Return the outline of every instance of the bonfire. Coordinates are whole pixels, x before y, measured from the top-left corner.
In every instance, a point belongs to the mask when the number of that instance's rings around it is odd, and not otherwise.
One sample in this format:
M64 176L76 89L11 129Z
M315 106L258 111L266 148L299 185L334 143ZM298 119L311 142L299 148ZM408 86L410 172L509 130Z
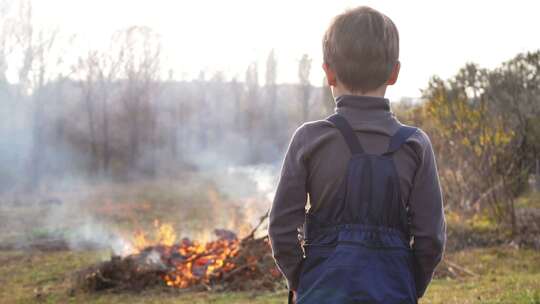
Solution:
M136 232L130 254L123 256L115 255L108 261L92 266L77 273L76 280L76 287L88 291L115 290L119 291L124 290L140 291L146 288L162 286L182 290L250 290L255 288L259 290L276 290L284 287L281 276L272 259L269 242L267 236L256 238L255 233L267 216L261 218L259 225L246 237L240 240L233 231L221 229L215 229L216 240L204 243L186 238L178 240L172 225L155 223L156 230L155 237L151 239L145 232Z

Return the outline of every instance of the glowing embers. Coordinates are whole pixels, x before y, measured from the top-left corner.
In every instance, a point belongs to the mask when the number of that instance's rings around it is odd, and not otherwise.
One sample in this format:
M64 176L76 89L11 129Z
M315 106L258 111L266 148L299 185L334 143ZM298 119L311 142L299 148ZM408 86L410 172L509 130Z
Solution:
M194 285L205 284L209 284L212 279L218 278L234 269L235 265L231 262L226 261L237 255L239 248L239 241L234 233L230 232L226 233L222 230L216 230L216 235L220 238L204 244L184 238L178 242L172 225L168 224L161 224L156 220L154 224L156 231L151 239L148 234L142 231L138 231L135 235L134 240L134 247L137 254L147 251L154 251L148 257L155 259L154 264L158 263L164 265L166 270L162 276L167 286L182 288L186 288Z
M164 287L202 291L237 291L260 290L278 290L285 287L280 273L275 265L267 236L255 237L257 231L267 216L261 218L258 226L242 239L238 239L235 233L229 230L219 229L214 230L215 239L207 242L193 241L187 238L179 239L171 225L154 222L154 229L136 232L131 242L125 242L120 255L113 256L110 260L93 265L78 272L76 276L75 289L90 291L112 290L117 291L137 291L154 287Z

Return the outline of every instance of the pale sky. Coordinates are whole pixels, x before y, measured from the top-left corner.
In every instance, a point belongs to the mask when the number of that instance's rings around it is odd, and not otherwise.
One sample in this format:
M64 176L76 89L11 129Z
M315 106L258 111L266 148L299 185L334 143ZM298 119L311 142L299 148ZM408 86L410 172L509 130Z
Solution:
M154 0L150 1L132 0L34 0L34 13L37 22L49 26L58 26L65 34L77 34L86 46L97 48L107 45L112 32L133 25L147 25L161 34L165 54L164 69L174 68L176 77L190 79L204 70L210 75L216 71L225 71L227 76L243 79L246 68L252 61L259 61L259 83L264 83L265 60L270 50L274 48L278 59L278 82L294 82L297 78L297 62L305 52L313 58L312 83L319 86L322 82L321 57L321 37L332 17L347 8L362 5L369 5L388 15L396 24L400 32L402 69L398 83L388 91L388 96L395 100L403 96L418 97L431 76L435 74L445 78L453 75L467 62L475 62L490 69L520 52L540 49L540 1L530 0L497 1L465 0L442 1L398 0L358 1L336 0L329 1L287 0L260 1L256 0L198 0ZM69 52L85 52L76 47Z

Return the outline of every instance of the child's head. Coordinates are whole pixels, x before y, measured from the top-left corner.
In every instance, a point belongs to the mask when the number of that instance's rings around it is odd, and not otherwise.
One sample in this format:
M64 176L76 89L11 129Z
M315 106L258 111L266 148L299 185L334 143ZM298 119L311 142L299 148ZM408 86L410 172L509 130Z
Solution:
M328 82L332 86L347 92L362 95L378 91L384 93L387 85L391 85L396 82L400 67L399 60L399 37L397 28L387 16L369 7L363 6L345 12L335 17L325 34L323 40L323 50L324 62L323 67L327 75Z

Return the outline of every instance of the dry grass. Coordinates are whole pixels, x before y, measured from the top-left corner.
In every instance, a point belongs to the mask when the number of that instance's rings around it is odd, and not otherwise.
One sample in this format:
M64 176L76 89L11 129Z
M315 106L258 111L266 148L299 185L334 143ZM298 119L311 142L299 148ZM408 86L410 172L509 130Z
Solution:
M222 195L210 184L199 181L186 183L176 182L142 183L135 186L103 186L83 195L75 193L51 193L50 197L61 197L65 221L58 226L66 231L79 224L80 214L91 215L110 228L131 233L138 228L147 229L157 217L163 222L175 223L180 235L187 230L208 230L209 226L228 228L224 224L234 224L231 206L225 205L231 201ZM45 253L16 251L0 251L0 303L177 303L286 303L286 292L271 293L254 291L249 293L188 293L171 290L148 290L138 294L130 293L114 294L110 293L92 294L71 291L71 282L74 272L109 257L109 251L70 251ZM465 267L478 275L454 279L438 279L433 282L421 304L456 304L493 303L540 304L540 252L528 249L516 249L500 246L493 246L488 248L467 249L447 254L451 261ZM49 213L59 206L42 205L30 200L17 204L3 201L0 205L0 244L22 236L26 238L37 237L50 233L44 225ZM492 226L490 222L475 220L475 231L483 231ZM536 206L537 196L518 203L527 207Z
M139 294L131 293L112 294L108 293L90 294L79 292L73 293L70 289L72 275L75 271L107 257L107 252L66 252L44 253L0 252L0 295L1 303L174 303L285 303L286 291L275 293L259 293L255 290L251 293L183 293L178 291L157 289L145 291ZM540 303L540 253L532 250L520 250L504 247L494 247L492 248L466 250L451 254L448 258L478 274L474 277L464 277L460 279L440 279L433 282L421 304L438 303L450 304L497 303L535 304Z

